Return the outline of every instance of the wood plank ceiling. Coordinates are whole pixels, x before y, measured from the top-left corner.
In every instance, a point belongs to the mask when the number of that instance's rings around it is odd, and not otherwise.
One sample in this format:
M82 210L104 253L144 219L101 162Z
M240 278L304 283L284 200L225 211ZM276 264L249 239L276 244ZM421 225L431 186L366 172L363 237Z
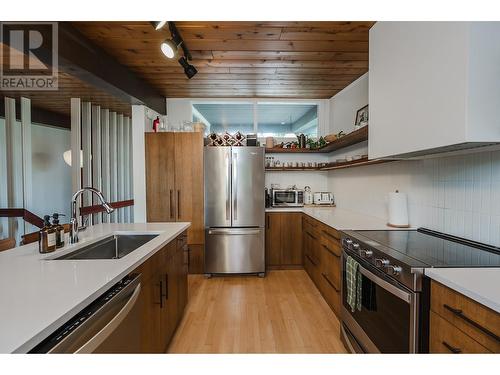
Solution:
M179 22L175 23L193 57L192 63L198 70L198 74L190 80L186 78L182 69L176 61L167 59L160 51L160 43L171 36L167 27L156 32L149 22L77 22L71 23L89 39L104 49L118 61L129 68L151 84L167 97L271 97L294 98L329 98L348 85L368 70L368 31L374 22Z

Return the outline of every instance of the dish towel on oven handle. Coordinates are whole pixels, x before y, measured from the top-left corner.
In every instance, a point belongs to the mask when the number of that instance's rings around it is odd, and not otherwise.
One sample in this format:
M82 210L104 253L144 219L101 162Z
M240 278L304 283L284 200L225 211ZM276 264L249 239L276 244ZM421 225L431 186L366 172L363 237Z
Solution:
M351 312L353 312L357 309L361 312L362 284L362 277L361 273L359 269L359 263L355 259L348 255L346 262L346 276L347 302L351 309Z

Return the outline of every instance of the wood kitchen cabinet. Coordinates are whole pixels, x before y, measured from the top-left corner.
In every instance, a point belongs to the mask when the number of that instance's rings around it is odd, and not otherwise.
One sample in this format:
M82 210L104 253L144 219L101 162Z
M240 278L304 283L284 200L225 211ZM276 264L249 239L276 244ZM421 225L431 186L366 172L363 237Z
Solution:
M147 222L191 222L191 226L188 230L187 242L189 247L189 273L203 273L204 237L203 140L203 134L199 132L165 132L163 133L146 133L145 137L146 151L146 188Z
M183 315L187 300L187 245L186 236L185 232L169 243L134 271L142 274L141 287L141 293L139 299L142 323L141 345L143 353L164 353Z
M276 212L274 213L266 213L266 269L286 269L301 268L303 263L302 258L302 213L292 213Z
M500 314L461 294L437 282L431 281L431 304L429 349L431 353L500 353Z
M340 233L336 230L305 215L302 222L304 235L303 243L304 251L304 268L335 314L340 318L341 290L341 256Z

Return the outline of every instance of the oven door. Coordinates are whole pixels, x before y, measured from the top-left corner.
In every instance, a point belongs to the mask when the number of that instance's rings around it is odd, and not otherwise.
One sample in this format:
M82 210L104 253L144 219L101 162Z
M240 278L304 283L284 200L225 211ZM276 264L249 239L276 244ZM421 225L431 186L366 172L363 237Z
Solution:
M277 191L273 191L273 206L294 206L298 204L297 199L297 192L292 190L288 191L283 190L279 190Z
M380 271L363 262L359 258L355 257L360 264L360 270L362 277L362 295L361 310L356 309L353 311L347 302L345 262L348 254L344 250L342 264L343 285L342 292L342 332L345 340L352 351L370 353L415 353L417 347L416 343L417 337L417 294L384 278Z

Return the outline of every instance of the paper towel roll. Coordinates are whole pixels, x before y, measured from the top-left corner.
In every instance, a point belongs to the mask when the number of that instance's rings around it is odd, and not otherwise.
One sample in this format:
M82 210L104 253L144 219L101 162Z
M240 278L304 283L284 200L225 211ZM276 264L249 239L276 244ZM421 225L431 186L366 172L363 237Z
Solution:
M388 225L396 227L407 227L409 223L408 222L407 197L406 193L401 193L397 191L389 193L388 208Z

